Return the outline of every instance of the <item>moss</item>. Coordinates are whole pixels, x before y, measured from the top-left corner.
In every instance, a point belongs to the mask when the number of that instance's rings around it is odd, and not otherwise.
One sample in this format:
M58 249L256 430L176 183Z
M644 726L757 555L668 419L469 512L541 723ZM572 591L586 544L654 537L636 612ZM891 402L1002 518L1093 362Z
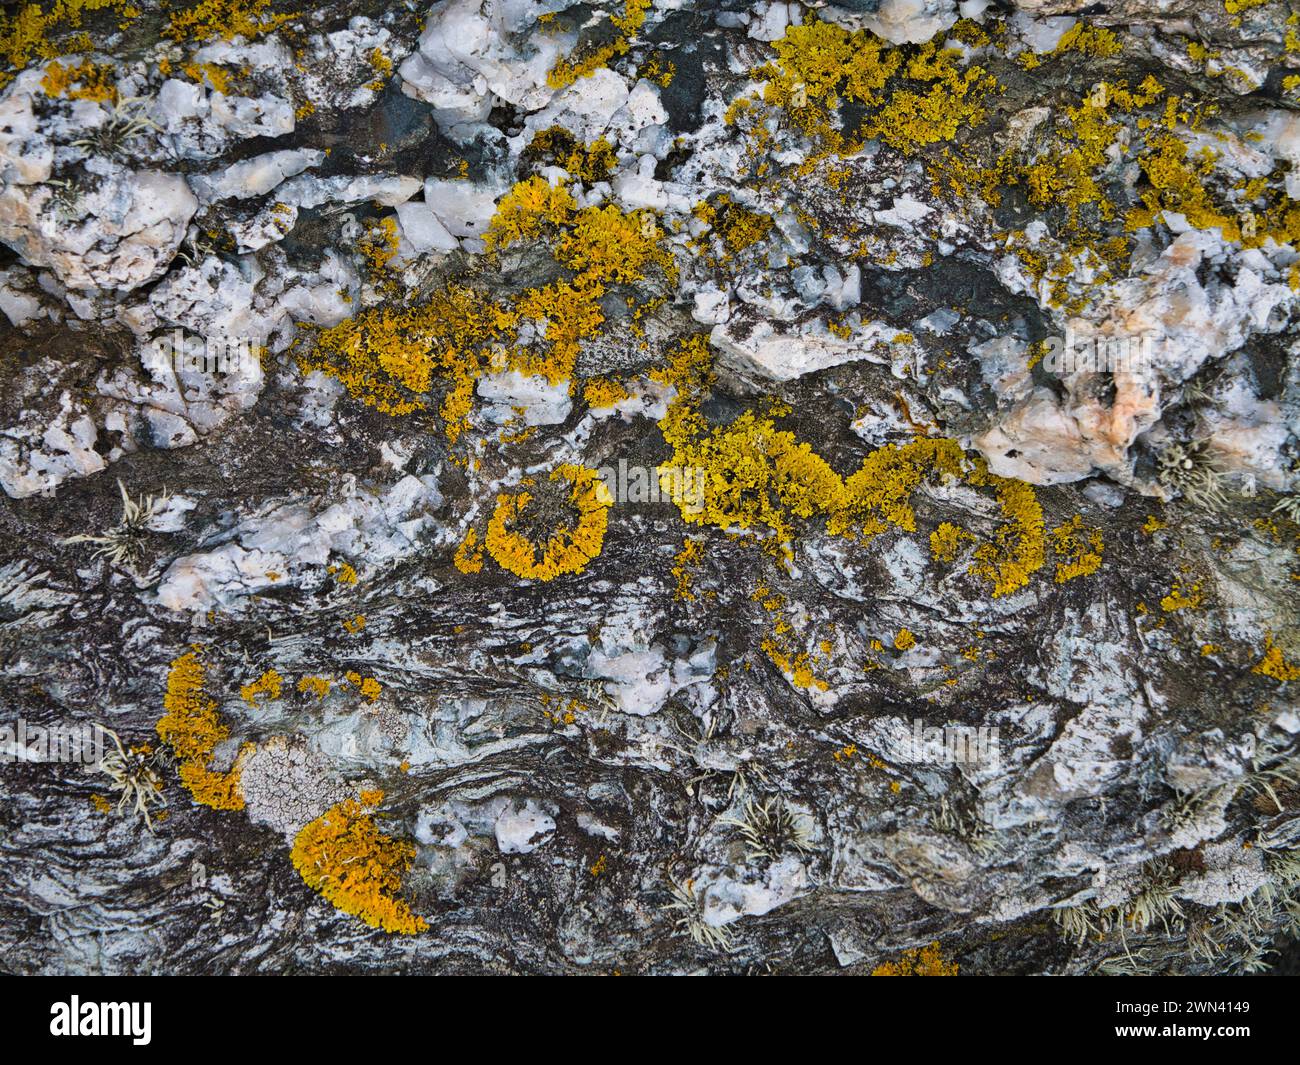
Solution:
M401 889L403 875L410 867L416 854L413 844L384 835L374 822L373 812L384 799L383 791L363 791L357 800L347 798L304 827L295 838L290 860L305 883L342 911L358 917L368 925L390 933L413 934L426 930L428 926L397 894Z

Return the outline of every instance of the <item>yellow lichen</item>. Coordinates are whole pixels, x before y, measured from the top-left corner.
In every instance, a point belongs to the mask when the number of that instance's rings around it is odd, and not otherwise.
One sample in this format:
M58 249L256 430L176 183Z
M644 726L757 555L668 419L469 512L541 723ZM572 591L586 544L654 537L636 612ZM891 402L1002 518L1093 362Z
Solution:
M296 685L296 690L302 694L308 694L322 700L327 696L332 684L330 679L326 677L307 675L299 679Z
M975 540L974 536L960 527L948 522L942 522L930 536L931 555L937 561L948 563L954 561L962 540Z
M170 14L163 35L177 41L190 40L202 41L217 37L229 40L239 36L251 40L269 33L297 16L293 14L276 14L270 10L272 0L201 0L201 2Z
M979 66L961 67L963 50L938 40L907 48L890 46L865 29L852 33L830 22L810 21L788 27L785 36L772 44L777 54L776 63L757 72L767 80L763 100L784 109L790 120L827 151L848 155L860 150L865 139L875 138L906 154L936 142L953 140L959 130L985 118L984 100L996 86L996 80ZM841 100L854 103L866 111L857 128L846 132L839 129Z
M682 550L675 556L671 572L676 581L676 587L674 595L677 600L691 602L697 598L691 588L692 572L702 556L702 549L700 541L690 538L684 538Z
M122 21L117 25L124 29L128 20L138 17L141 11L128 0L54 0L46 6L36 2L12 5L13 14L0 14L0 58L11 70L0 70L0 89L13 79L14 71L20 71L37 59L50 59L61 55L92 50L92 43L86 32L68 33L80 30L86 15L100 11L113 10Z
M1187 609L1195 609L1201 605L1202 597L1199 584L1194 584L1185 595L1180 584L1175 583L1171 591L1160 600L1160 604L1163 611L1170 612Z
M56 60L48 65L41 81L41 89L49 96L91 100L116 104L118 95L111 65L98 65L87 59L76 65L63 65Z
M523 161L537 165L553 165L565 169L570 176L587 185L608 180L617 165L617 156L612 144L603 136L588 144L583 144L564 126L551 126L536 133L523 153Z
M546 226L559 226L568 221L577 205L566 185L551 185L544 177L536 176L517 183L500 201L483 239L488 250L505 249L520 241L539 237Z
M884 963L873 970L872 976L958 976L959 967L957 963L943 959L937 940L924 948L914 948L904 951L898 960Z
M486 550L501 567L525 579L547 581L563 574L580 572L601 552L611 497L595 470L571 464L562 464L550 473L549 482L567 487L558 498L554 492L544 507L526 487L513 494L500 494L485 537ZM540 513L544 509L554 513L563 509L569 511L557 520L551 515Z
M1300 680L1300 665L1295 665L1288 661L1279 647L1269 637L1262 659L1252 669L1253 673L1269 677L1280 682L1288 682Z
M621 14L611 15L609 21L615 33L613 39L591 50L586 55L577 55L559 60L547 75L547 84L554 89L562 89L606 66L613 59L629 52L631 40L644 24L647 12L652 7L652 0L626 0Z
M583 386L583 398L592 409L610 409L631 398L631 394L623 384L615 379L606 377L588 379Z
M281 694L283 679L274 668L265 671L257 681L241 686L241 697L249 706L257 706L258 696L265 696L270 700L279 699Z
M372 677L363 677L358 671L348 671L345 675L345 679L351 684L358 689L362 696L372 702L376 701L382 693L382 686L378 680Z
M475 574L481 571L483 566L483 546L478 543L478 532L474 529L469 527L453 555L453 563L460 572L469 575Z
M170 745L176 757L179 778L196 802L219 810L237 810L245 807L240 787L241 763L253 749L251 744L245 744L231 769L224 773L212 771L209 767L215 748L229 737L230 731L217 715L216 704L204 691L206 670L195 650L173 660L170 666L164 703L164 716L156 723L156 731L162 741Z
M917 521L910 502L913 494L930 476L993 488L1006 520L990 540L977 547L971 572L991 582L995 598L1019 589L1044 562L1044 526L1041 509L1031 486L991 474L981 458L968 459L954 440L923 436L903 445L886 445L867 455L858 471L844 480L806 443L749 410L728 424L710 427L697 409L708 383L708 349L697 341L682 344L675 365L658 376L679 390L659 426L674 455L661 469L661 481L683 468L701 471L702 497L677 502L685 521L736 531L770 531L782 554L788 555L796 520L820 516L830 533L869 539L893 526L914 533Z
M383 791L362 791L358 800L346 799L303 828L295 839L291 854L293 865L305 882L338 909L362 919L367 925L390 933L415 934L429 927L396 893L401 890L403 874L410 868L416 851L413 844L384 835L374 822L373 812L383 800Z
M357 570L349 563L345 562L339 564L333 564L327 567L327 573L333 576L340 585L351 586L358 584Z
M1064 560L1057 563L1055 578L1057 584L1062 584L1079 577L1094 574L1101 565L1104 541L1101 529L1087 529L1083 527L1081 515L1075 515L1071 520L1052 530L1053 548L1057 556Z

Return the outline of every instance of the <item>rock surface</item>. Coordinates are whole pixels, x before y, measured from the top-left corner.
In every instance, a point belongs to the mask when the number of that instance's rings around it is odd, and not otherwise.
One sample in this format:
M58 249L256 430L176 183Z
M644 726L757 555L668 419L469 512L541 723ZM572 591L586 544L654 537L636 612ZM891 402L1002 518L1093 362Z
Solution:
M1293 964L1300 898L1300 332L1300 20L1278 2L1016 3L442 0L421 11L363 0L325 0L306 15L276 1L136 3L90 11L39 4L38 25L0 20L0 605L1 957L15 973L493 972L1248 973ZM57 729L92 729L103 756L57 761L46 740Z

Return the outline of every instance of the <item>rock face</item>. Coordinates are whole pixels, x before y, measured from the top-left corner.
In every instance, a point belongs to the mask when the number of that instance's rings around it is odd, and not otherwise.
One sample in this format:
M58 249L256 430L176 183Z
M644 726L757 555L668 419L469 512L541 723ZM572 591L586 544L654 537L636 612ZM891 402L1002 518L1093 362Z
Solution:
M1300 21L1278 2L1114 5L883 3L443 0L420 12L367 0L326 0L307 16L271 0L220 6L138 0L75 15L49 4L35 45L27 22L0 26L0 350L7 386L0 396L1 956L11 972L471 972L1250 973L1293 962L1300 900L1300 356L1296 318L1300 294Z

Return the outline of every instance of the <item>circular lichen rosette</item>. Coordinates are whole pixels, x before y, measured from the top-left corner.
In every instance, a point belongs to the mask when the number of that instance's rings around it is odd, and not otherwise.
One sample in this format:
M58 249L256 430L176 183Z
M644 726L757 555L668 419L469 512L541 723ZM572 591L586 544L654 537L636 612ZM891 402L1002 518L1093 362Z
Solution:
M525 579L547 581L564 574L581 572L601 551L607 524L607 512L613 498L595 470L566 462L553 470L545 481L525 480L519 492L500 494L486 533L486 550L501 567Z

